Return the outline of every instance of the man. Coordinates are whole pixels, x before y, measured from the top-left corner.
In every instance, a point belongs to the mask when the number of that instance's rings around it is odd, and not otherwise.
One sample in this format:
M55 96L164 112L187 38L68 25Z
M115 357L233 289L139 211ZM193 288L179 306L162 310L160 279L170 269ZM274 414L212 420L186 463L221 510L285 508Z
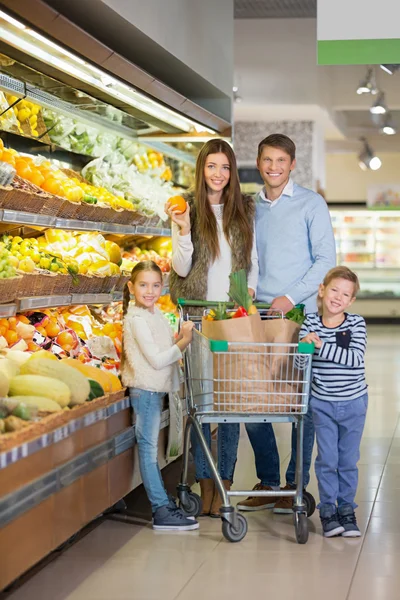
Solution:
M259 264L259 279L257 293L257 301L271 303L271 309L286 314L297 304L304 304L307 313L318 311L316 301L318 288L325 275L336 263L335 241L329 212L325 201L319 194L295 184L290 176L296 164L294 142L283 134L272 134L259 143L257 165L265 185L257 197L256 206L256 233ZM280 461L272 424L268 423L245 425L255 454L257 475L260 481L253 489L262 490L280 490ZM292 513L293 497L251 497L237 505L239 510L250 511L272 508L278 513ZM304 486L308 484L314 438L314 430L311 415L307 414L304 420ZM295 485L297 431L293 424L292 433L292 455L286 474L286 489L293 489Z

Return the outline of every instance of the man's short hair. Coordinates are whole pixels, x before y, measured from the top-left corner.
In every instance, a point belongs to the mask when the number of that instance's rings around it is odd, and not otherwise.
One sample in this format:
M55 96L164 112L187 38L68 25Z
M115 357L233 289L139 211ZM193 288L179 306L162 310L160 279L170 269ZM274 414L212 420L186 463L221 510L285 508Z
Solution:
M258 147L258 159L260 159L263 149L268 146L280 149L287 153L291 158L292 163L295 159L296 155L296 147L294 142L287 136L283 134L276 133L270 135L261 141Z

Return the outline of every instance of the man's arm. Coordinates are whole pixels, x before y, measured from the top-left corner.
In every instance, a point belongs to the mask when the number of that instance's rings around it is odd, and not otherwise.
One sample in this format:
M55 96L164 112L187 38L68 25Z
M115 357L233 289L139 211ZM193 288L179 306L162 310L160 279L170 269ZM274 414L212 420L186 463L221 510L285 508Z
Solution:
M286 291L287 295L294 300L295 304L299 304L311 296L317 293L319 286L322 282L327 272L336 265L336 249L334 235L329 211L325 201L320 196L307 218L308 233L312 256L314 263L302 279Z

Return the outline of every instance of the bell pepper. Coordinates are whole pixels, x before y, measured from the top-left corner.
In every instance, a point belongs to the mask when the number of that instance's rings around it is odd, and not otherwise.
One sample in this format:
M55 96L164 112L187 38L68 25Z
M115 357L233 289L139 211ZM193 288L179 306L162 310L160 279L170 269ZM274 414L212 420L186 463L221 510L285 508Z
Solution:
M248 314L244 307L240 306L233 316L233 318L239 318L248 316Z

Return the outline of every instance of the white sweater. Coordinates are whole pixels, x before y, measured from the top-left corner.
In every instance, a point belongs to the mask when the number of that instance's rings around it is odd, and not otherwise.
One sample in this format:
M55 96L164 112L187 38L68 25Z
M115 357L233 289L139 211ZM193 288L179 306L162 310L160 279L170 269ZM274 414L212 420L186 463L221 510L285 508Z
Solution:
M155 308L154 313L142 308L131 305L124 319L123 328L125 359L122 369L122 380L124 385L155 392L171 392L179 390L179 367L178 362L182 355L180 349L175 345L172 330L167 320L159 309Z
M223 205L212 205L217 221L220 252L219 256L210 267L208 272L207 293L207 300L212 301L229 301L229 289L230 285L229 276L232 270L232 262L231 249L223 231ZM172 265L177 274L181 277L186 277L190 272L192 265L193 245L190 233L184 236L180 235L178 226L172 223ZM258 281L258 259L254 232L254 240L251 259L252 264L248 279L248 286L256 292Z

